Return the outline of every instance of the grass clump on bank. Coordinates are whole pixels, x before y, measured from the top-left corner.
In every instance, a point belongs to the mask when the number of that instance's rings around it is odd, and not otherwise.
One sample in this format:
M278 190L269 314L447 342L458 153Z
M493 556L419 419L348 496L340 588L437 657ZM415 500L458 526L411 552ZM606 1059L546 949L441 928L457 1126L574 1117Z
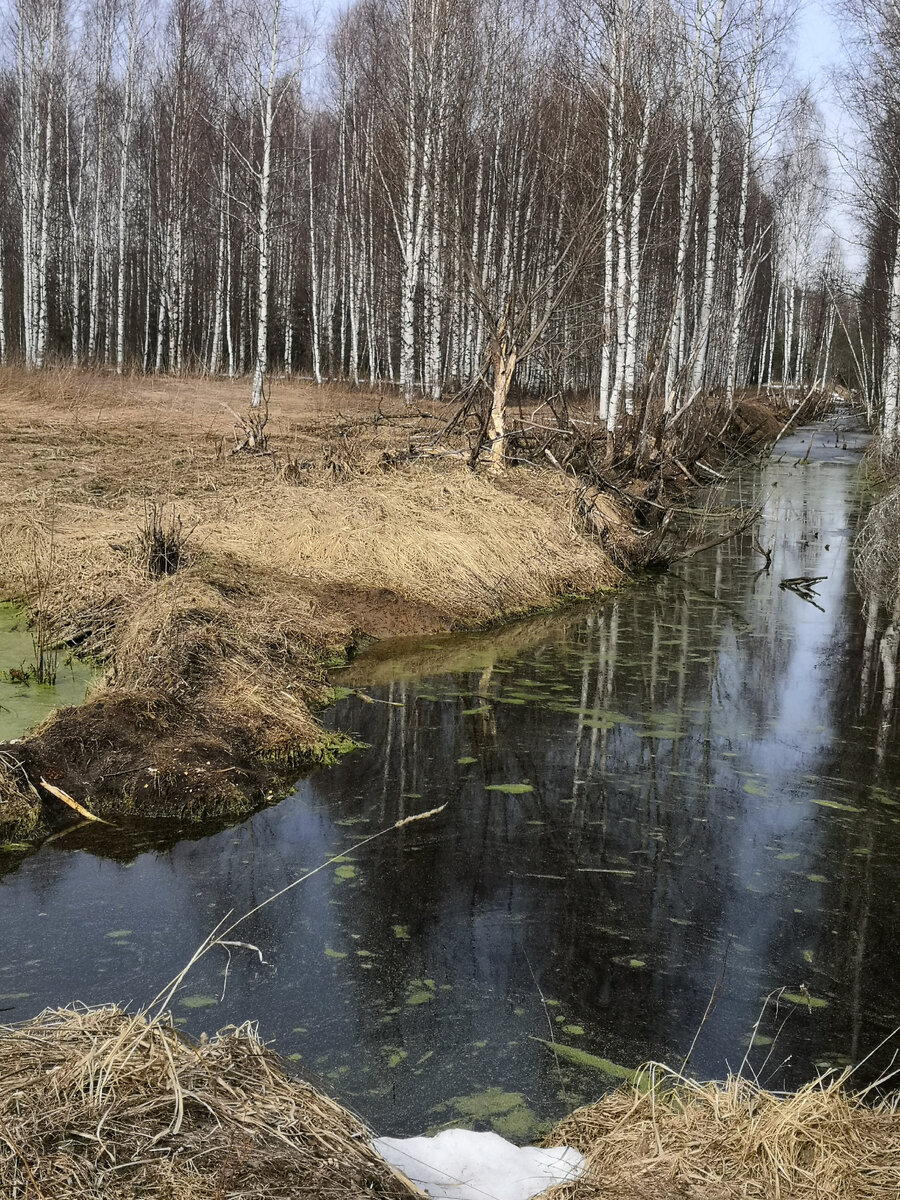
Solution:
M370 1148L370 1133L355 1117L305 1082L289 1077L249 1024L194 1043L181 1036L165 1018L132 1017L113 1007L47 1011L22 1026L0 1028L0 1193L5 1197L43 1197L54 1200L297 1200L402 1200L422 1194L394 1171Z
M16 845L21 841L28 841L43 832L40 807L35 798L27 795L16 767L16 760L7 754L0 752L0 844Z
M544 1145L566 1144L582 1151L588 1163L580 1179L550 1190L547 1200L673 1200L676 1196L712 1200L870 1200L900 1196L900 1121L896 1098L871 1105L869 1092L854 1093L847 1088L847 1076L814 1081L792 1093L774 1094L743 1077L731 1077L723 1083L699 1083L655 1064L643 1069L637 1085L619 1089L564 1119L548 1136Z

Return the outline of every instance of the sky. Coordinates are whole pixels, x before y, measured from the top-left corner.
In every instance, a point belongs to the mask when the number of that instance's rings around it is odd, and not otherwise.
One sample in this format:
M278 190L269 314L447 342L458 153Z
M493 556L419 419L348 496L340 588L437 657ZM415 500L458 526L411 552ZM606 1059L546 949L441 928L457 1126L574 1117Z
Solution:
M847 196L852 189L852 183L848 176L837 147L849 144L848 122L841 110L835 88L834 71L841 66L844 56L840 29L822 0L806 0L798 15L795 55L795 70L798 82L810 84L822 115L830 173L830 183L834 196L828 216L828 225L841 238L847 266L854 271L862 266L863 255L858 243L858 234L852 214L848 211Z

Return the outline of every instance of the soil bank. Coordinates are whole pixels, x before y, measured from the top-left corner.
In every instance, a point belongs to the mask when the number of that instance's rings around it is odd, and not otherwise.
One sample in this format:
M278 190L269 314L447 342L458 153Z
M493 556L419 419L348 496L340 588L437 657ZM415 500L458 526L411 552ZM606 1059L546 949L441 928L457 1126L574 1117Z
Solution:
M621 583L635 536L616 497L604 497L602 520L621 540L614 562L609 541L579 519L581 482L550 466L525 465L492 478L457 456L424 452L449 415L445 405L408 407L395 398L285 381L272 387L271 455L232 454L234 413L244 407L245 382L117 377L85 372L24 373L7 367L0 374L0 600L18 600L45 619L59 641L103 664L103 675L82 706L57 710L27 738L0 747L0 840L36 839L74 815L40 785L43 779L105 819L237 817L279 795L303 765L330 761L350 744L322 731L313 714L328 698L327 672L364 640L480 627ZM776 407L747 401L740 411L739 432L750 440L775 434L783 416ZM147 541L160 533L179 543L177 570L153 572Z

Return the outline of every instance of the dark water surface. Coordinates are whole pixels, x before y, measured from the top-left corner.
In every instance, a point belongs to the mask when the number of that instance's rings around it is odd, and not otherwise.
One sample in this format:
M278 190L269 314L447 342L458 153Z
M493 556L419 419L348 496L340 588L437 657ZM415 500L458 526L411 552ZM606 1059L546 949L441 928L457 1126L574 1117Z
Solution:
M382 1132L411 1133L446 1122L490 1125L515 1138L611 1085L619 1072L651 1057L681 1064L719 978L718 996L694 1048L691 1070L708 1077L740 1065L767 993L784 986L788 994L766 1009L748 1063L771 1086L795 1085L823 1067L859 1060L900 1022L900 788L893 714L882 710L879 618L872 607L868 631L853 578L851 543L864 499L856 468L863 438L819 429L810 452L808 429L780 443L781 459L747 471L734 490L767 497L758 540L775 551L768 574L749 533L604 601L488 635L380 648L356 662L344 683L367 693L345 695L328 718L373 746L299 783L292 797L236 827L198 839L51 843L0 879L0 1006L12 1020L65 1001L145 1003L180 967L219 917L248 909L336 852L346 856L249 920L239 936L261 947L266 965L248 951L234 950L223 999L224 951L197 965L173 1007L192 1032L253 1018L281 1052L322 1077ZM404 816L447 803L444 813L353 850L353 845ZM813 603L778 584L796 576L823 576Z

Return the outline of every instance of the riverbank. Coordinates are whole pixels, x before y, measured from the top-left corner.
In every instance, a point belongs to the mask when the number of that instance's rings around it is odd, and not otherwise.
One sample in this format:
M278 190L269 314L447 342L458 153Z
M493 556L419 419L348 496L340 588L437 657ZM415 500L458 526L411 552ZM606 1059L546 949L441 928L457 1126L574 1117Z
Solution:
M9 1084L0 1097L4 1149L0 1156L0 1191L9 1196L32 1194L63 1200L140 1197L144 1200L199 1200L228 1197L396 1200L424 1196L371 1148L372 1132L334 1100L292 1074L249 1025L189 1042L164 1017L134 1016L109 1008L49 1010L22 1025L0 1028L0 1074ZM544 1146L570 1145L586 1157L584 1174L541 1194L548 1200L662 1200L675 1195L707 1200L817 1200L858 1200L900 1194L900 1124L891 1101L873 1105L838 1081L814 1083L790 1095L774 1095L745 1079L702 1085L655 1066L629 1084L570 1114L544 1138Z
M83 705L59 710L28 737L0 748L0 840L35 839L73 816L40 780L105 819L237 817L281 793L301 766L331 761L352 744L322 731L313 714L329 697L327 672L364 640L483 626L617 585L645 548L626 499L650 493L647 478L603 496L586 517L581 482L552 466L511 468L498 478L469 470L461 445L436 455L432 431L448 417L444 406L409 409L393 398L285 383L272 390L271 455L233 454L232 424L243 403L243 384L222 381L131 379L68 372L33 374L0 372L0 423L5 471L0 482L0 599L20 601L74 652L99 660L103 674ZM748 400L733 423L732 438L747 446L781 427L782 411ZM691 477L690 465L679 462L670 475Z
M792 1093L774 1094L748 1078L732 1077L725 1081L701 1084L663 1067L649 1067L638 1085L620 1088L563 1120L549 1135L545 1144L568 1144L585 1154L586 1169L579 1179L551 1191L552 1200L666 1200L677 1195L705 1200L820 1200L859 1200L900 1195L900 1127L895 1096L880 1101L848 1087L849 1075L814 1082Z

